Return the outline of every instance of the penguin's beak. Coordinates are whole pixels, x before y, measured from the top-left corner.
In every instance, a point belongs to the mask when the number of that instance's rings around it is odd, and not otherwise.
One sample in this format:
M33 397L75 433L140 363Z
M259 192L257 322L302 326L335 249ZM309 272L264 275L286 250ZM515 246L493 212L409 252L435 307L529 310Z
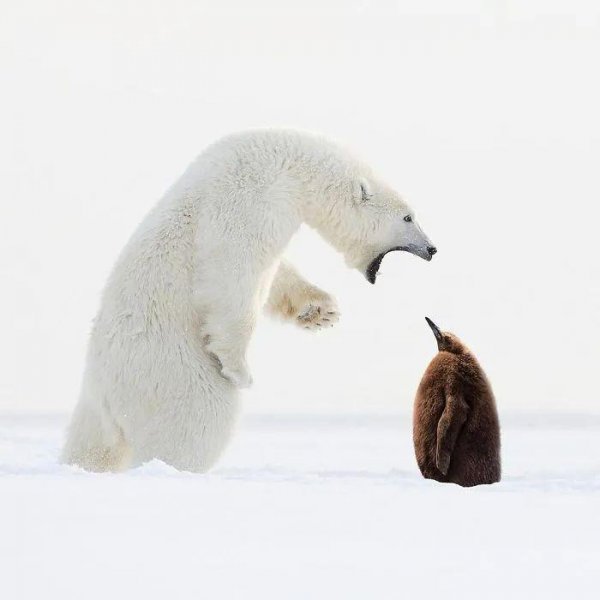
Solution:
M432 330L438 344L438 349L441 349L441 345L443 338L441 331L433 321L427 317L424 318Z

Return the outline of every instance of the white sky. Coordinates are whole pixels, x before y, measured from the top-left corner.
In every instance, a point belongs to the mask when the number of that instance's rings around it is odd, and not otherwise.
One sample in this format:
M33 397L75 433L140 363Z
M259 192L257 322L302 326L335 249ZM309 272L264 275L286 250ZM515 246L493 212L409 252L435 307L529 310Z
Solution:
M69 411L77 399L87 336L102 286L120 249L149 208L203 147L224 133L255 126L289 126L322 132L352 147L407 196L440 252L430 264L399 253L385 258L382 277L373 288L310 231L302 231L289 251L308 276L338 298L343 317L337 329L313 336L287 326L262 322L249 353L256 386L246 394L247 411L411 411L414 391L436 347L423 315L458 333L475 350L492 380L501 410L600 411L600 291L598 237L600 182L600 8L596 2L550 1L301 2L291 11L281 2L221 2L217 13L198 1L2 1L0 8L0 255L3 287L0 297L1 411Z

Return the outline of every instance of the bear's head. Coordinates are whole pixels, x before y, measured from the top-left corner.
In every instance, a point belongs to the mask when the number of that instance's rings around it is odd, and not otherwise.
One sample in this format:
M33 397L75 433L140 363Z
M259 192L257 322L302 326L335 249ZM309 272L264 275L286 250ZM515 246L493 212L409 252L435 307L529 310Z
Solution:
M318 216L313 221L314 225L326 239L344 255L347 264L363 273L369 283L375 283L380 265L386 254L393 251L406 251L430 262L437 249L420 227L411 208L398 193L376 178L366 166L356 163L349 166L348 162L326 169L318 194L319 198L312 206L318 206Z

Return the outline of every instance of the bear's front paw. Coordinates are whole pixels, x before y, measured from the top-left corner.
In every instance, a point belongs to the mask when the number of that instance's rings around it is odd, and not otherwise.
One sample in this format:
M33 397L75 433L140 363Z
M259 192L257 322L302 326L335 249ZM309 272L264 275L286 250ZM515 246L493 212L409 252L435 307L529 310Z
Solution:
M301 327L311 330L317 330L333 326L339 319L339 314L336 303L330 296L319 299L315 298L305 305L296 317L297 324Z
M253 381L251 376L245 367L239 366L234 368L224 365L221 369L222 376L228 380L234 385L239 388L248 388L252 385Z
M245 359L223 350L221 347L217 347L212 341L210 336L205 336L206 350L216 359L216 366L224 378L228 380L237 387L242 388L247 388L251 386L253 382L252 378L248 370Z

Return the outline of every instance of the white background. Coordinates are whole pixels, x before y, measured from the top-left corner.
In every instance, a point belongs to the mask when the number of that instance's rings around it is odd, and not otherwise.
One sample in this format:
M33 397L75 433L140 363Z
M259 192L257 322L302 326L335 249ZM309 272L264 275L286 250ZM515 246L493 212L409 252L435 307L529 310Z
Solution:
M282 2L220 2L218 11L201 1L2 1L0 5L0 293L0 411L70 411L77 398L87 336L102 286L118 253L139 221L198 152L220 135L248 127L287 126L321 132L349 145L406 195L440 252L430 264L399 252L386 258L376 287L345 267L341 258L310 231L301 231L289 251L310 278L338 298L343 317L337 329L312 336L277 323L261 322L249 354L256 386L245 395L247 412L408 412L419 380L436 347L423 315L458 333L478 354L494 385L501 411L600 412L598 377L600 334L598 239L600 180L600 9L595 1L517 1L300 2L294 10Z

